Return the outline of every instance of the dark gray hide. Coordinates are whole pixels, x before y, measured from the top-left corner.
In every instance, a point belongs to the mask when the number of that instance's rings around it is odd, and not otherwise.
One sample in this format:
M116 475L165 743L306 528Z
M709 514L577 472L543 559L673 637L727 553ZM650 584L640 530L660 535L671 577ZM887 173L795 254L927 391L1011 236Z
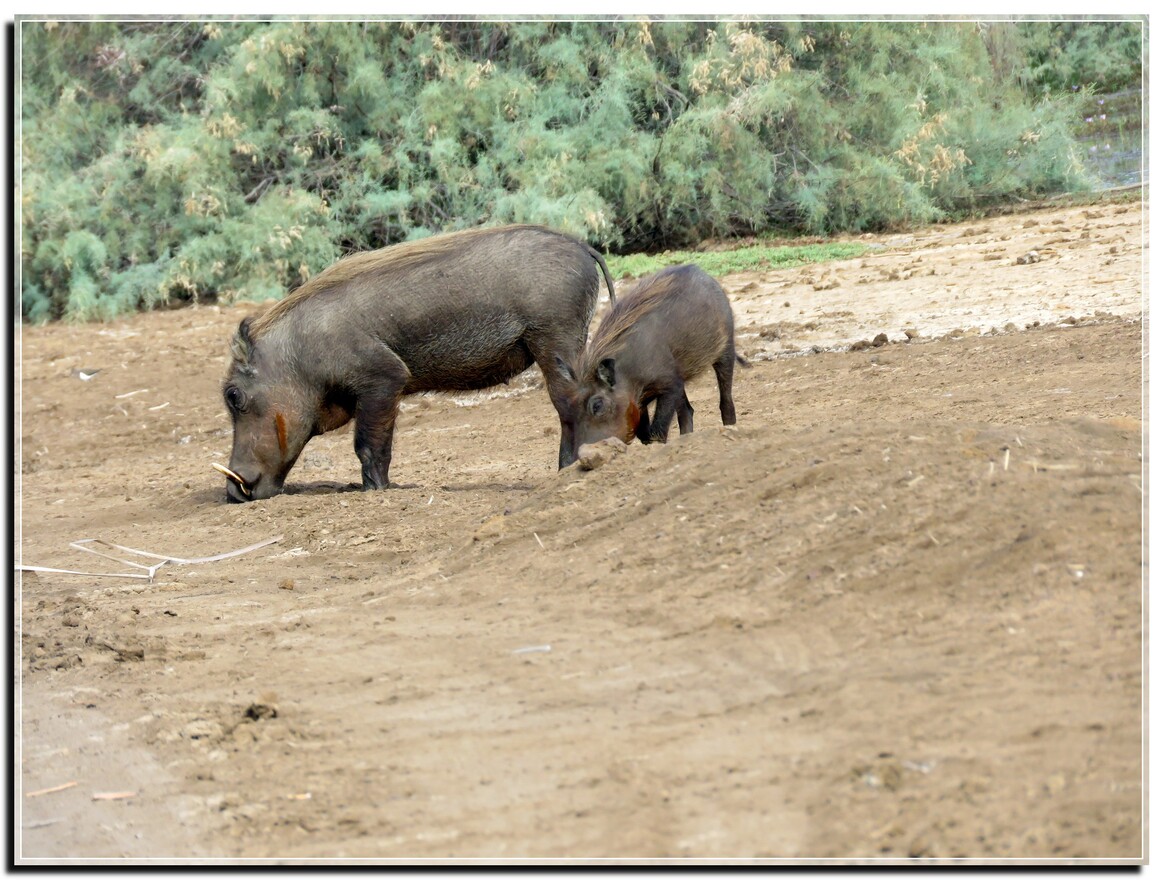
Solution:
M512 226L448 234L344 258L260 316L242 321L231 343L232 361L222 390L235 427L230 468L242 481L227 480L228 499L238 501L266 498L281 491L287 474L310 438L355 420L355 445L365 489L387 487L393 435L401 397L418 392L476 390L505 382L535 363L541 366L555 407L564 397L556 360L574 358L582 349L597 300L600 269L614 301L613 285L602 256L582 241L536 226ZM564 419L558 465L563 466L574 444Z
M558 361L558 373L568 382L567 397L559 407L563 421L563 436L573 436L568 461L576 460L579 446L613 436L628 442L636 435L643 443L667 440L670 423L677 413L681 433L693 431L693 410L685 393L686 382L712 366L719 385L722 424L733 425L736 419L732 395L733 370L737 357L734 345L734 320L729 301L719 284L696 265L670 267L640 281L629 293L623 293L615 306L603 319L581 359ZM646 407L656 404L652 419Z

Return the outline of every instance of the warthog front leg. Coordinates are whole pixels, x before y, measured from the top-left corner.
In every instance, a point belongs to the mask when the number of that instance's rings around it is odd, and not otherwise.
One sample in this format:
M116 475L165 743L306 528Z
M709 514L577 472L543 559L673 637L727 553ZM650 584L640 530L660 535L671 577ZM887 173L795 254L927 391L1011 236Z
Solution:
M685 386L680 380L674 386L659 396L656 405L655 412L650 428L650 437L652 441L667 443L670 425L677 412L680 412L680 432L687 433L681 428L684 419L689 425L693 425L693 411L686 399Z
M389 484L389 468L391 461L395 424L398 414L399 394L390 398L362 399L357 406L355 438L355 452L362 465L362 486L364 490L388 488Z
M354 444L362 469L362 486L364 490L388 488L394 431L401 400L410 375L409 369L397 355L381 343L374 343L366 356L366 374L373 378L365 385L354 390L356 400L353 415L356 422Z
M650 400L644 400L640 402L640 415L635 430L635 435L640 442L644 444L651 442L650 427L650 416L647 407Z

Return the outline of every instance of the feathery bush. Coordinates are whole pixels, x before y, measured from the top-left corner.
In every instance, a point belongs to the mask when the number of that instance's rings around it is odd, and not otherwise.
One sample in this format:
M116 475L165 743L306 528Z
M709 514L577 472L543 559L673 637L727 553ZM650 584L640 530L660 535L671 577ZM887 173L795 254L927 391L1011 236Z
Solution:
M1070 128L1087 89L1071 89L1079 74L1111 85L1129 83L1141 65L1141 22L659 21L432 21L366 22L261 21L51 22L19 22L21 311L27 320L96 319L177 302L280 296L342 255L443 231L508 222L547 224L619 253L688 246L704 238L780 231L812 234L885 229L932 221L1015 199L1089 186Z

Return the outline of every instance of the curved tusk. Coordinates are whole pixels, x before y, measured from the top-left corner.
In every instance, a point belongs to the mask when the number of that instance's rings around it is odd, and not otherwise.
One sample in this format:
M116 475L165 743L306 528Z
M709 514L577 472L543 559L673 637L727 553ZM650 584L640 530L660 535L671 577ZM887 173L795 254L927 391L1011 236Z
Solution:
M217 462L212 462L211 466L216 470L238 485L241 491L248 496L251 494L244 479L236 473L227 467Z

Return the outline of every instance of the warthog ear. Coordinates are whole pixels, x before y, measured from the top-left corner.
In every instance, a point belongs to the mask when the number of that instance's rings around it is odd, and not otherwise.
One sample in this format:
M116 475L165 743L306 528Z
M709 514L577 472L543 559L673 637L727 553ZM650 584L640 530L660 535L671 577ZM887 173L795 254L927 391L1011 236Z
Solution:
M559 374L566 379L572 382L576 382L577 378L575 373L571 366L559 355L555 357L556 367Z
M233 360L244 366L249 364L253 350L253 343L250 334L251 317L246 317L240 323L238 329L231 340L230 349Z
M605 385L613 390L615 383L615 363L613 358L606 358L601 361L597 368L597 378Z

